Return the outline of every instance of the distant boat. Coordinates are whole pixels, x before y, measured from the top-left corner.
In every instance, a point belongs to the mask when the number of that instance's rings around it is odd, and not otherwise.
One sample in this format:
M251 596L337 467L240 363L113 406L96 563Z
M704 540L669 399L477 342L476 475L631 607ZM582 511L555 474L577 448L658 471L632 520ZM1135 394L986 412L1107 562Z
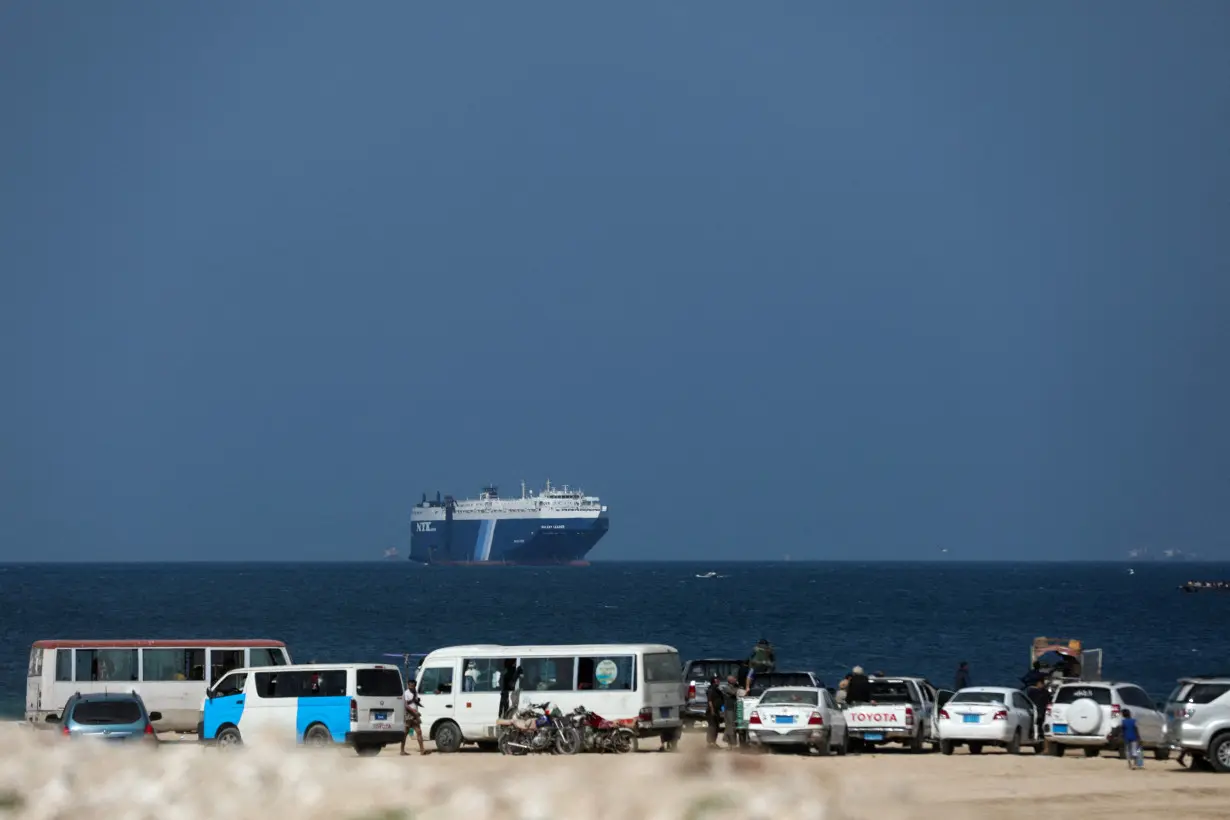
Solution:
M702 579L714 578L718 577L717 572L711 571L703 574L698 574L694 577Z
M396 547L392 547L385 550L383 556L386 559L396 559L398 556L398 550Z

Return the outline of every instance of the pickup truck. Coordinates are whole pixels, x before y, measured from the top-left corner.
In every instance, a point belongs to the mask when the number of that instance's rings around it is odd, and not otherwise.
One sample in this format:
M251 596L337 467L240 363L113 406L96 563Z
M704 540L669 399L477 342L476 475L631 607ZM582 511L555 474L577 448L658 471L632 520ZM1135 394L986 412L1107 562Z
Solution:
M710 678L715 675L723 682L730 675L738 675L745 661L734 659L700 659L688 661L684 668L684 684L686 691L686 698L682 713L685 728L691 728L699 721L707 721L707 696Z
M950 691L938 691L922 677L872 677L870 681L870 702L849 704L845 714L850 738L865 747L874 747L883 743L899 743L914 752L922 752L926 742L934 749L940 744L936 722L937 700L941 704L953 695Z

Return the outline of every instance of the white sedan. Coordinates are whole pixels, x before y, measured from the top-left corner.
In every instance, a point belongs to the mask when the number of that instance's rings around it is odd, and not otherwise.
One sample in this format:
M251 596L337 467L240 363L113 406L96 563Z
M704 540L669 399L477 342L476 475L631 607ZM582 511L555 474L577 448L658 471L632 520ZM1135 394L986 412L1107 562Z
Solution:
M1002 687L968 687L957 692L937 711L936 720L941 752L946 755L952 754L956 746L965 745L971 754L979 754L985 746L1005 747L1010 754L1018 754L1023 744L1038 749L1044 741L1036 732L1035 712L1032 703L1019 690Z
M752 709L748 721L748 735L751 743L762 748L769 747L779 748L788 747L807 753L813 748L826 757L832 750L843 756L848 748L848 737L845 717L828 691L818 687L777 687L766 690Z

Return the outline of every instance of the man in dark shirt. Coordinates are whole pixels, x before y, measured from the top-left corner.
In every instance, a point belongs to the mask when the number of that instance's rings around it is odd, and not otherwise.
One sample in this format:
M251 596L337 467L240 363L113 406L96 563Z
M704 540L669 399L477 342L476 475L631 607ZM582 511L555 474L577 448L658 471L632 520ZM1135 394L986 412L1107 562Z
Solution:
M506 718L511 704L511 696L516 687L517 682L523 673L523 669L516 665L515 659L505 659L500 684L499 718Z
M957 692L972 685L967 661L961 661L959 665L955 676L954 687Z
M713 674L710 679L707 694L707 708L706 712L707 734L708 747L717 748L717 741L719 730L723 717L722 711L723 697L718 676Z
M871 696L869 680L861 666L854 666L847 687L847 703L852 704L870 702Z
M1035 680L1033 685L1024 692L1035 709L1035 723L1036 739L1042 740L1043 736L1043 726L1046 714L1046 709L1050 702L1050 694L1046 688L1044 679L1039 678Z

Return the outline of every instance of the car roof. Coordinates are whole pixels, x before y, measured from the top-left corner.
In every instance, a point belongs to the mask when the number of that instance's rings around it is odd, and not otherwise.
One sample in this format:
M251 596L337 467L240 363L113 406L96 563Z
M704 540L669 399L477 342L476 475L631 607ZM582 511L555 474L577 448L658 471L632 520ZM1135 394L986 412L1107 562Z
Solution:
M1020 690L1012 687L988 686L973 686L960 689L955 694L966 692L1010 693L1017 692Z
M140 695L134 692L113 692L109 693L76 693L75 697L80 702L113 701L142 701Z
M826 691L822 687L804 686L790 685L792 686L777 686L766 689L765 694L774 691L800 691L815 692Z

